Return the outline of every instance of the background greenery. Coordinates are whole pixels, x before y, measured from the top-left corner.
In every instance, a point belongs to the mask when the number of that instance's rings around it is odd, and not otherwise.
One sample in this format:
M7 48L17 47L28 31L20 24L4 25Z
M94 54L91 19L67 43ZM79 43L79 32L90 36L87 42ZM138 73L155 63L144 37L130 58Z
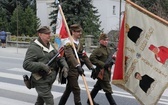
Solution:
M5 28L5 31L8 31L12 33L12 35L27 36L35 36L36 34L36 29L39 27L40 23L39 19L36 16L36 0L0 0L0 28ZM100 26L99 15L97 15L98 11L91 3L92 0L60 0L68 25L70 25L74 23L78 23L82 25L83 29L84 35L94 35L95 37L96 38L103 29L100 29ZM168 0L132 0L132 1L155 14L167 20L168 20ZM53 32L55 32L56 19L58 10L58 6L54 3L52 3L51 7L56 8L50 14L50 19L52 19L51 24L53 28ZM113 40L118 41L118 32L114 31L112 31L112 35L115 37L110 40ZM17 28L17 26L18 27L18 31ZM18 22L18 26L17 25Z
M92 4L91 1L93 0L59 0L60 3L66 19L68 26L69 26L73 24L77 23L81 25L83 29L83 34L86 35L93 35L97 37L102 30L100 30L100 26L99 15L97 15L98 11ZM55 2L53 4L52 2L52 7L56 9L50 13L50 19L52 19L51 25L53 25L53 30L55 33L55 28L56 24L55 24L57 19L54 17L57 17L58 9L58 4L57 6Z
M36 0L0 0L0 28L4 28L6 32L7 31L8 31L12 33L12 35L20 35L24 36L26 35L31 36L35 35L36 31L36 30L40 24L39 20L36 16Z
M157 15L168 21L168 0L131 0L134 2L144 8Z

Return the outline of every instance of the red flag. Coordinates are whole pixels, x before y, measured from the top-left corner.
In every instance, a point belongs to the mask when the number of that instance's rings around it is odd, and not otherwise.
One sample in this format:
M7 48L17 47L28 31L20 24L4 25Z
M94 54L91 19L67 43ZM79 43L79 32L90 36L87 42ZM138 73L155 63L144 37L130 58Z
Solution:
M63 18L60 12L60 11L59 9L57 17L56 30L56 34L59 36L55 38L55 42L58 47L58 49L62 47L64 45L66 45L64 44L68 41L69 35L68 37L68 33L66 29L65 24L63 20Z
M65 38L69 37L68 36L65 26L64 22L62 22L62 26L60 32L60 37L61 39Z
M114 81L113 80L114 84L116 80L117 82L121 80L122 82L123 78L123 73L124 69L123 71L124 65L123 64L124 58L123 60L124 54L124 50L123 52L124 48L124 30L125 16L123 18L122 25L120 30L120 34L119 39L120 37L117 51L116 59L117 57L114 70L113 75L113 79Z
M63 39L68 37L68 33L67 33L65 25L62 17L60 11L58 11L57 19L56 28L56 34L59 34L59 36L62 40Z

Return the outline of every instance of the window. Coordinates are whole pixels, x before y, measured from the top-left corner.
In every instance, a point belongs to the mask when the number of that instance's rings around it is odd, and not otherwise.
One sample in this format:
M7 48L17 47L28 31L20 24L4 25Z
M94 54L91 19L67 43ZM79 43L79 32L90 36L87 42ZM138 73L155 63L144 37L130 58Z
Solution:
M116 6L113 6L113 15L116 15Z

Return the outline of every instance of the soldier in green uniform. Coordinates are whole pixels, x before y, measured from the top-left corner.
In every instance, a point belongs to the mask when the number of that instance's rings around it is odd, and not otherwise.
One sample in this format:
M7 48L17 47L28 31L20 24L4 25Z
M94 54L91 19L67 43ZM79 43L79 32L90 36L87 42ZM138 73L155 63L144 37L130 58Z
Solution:
M84 75L84 70L82 69L82 65L85 64L91 71L93 68L93 66L88 57L83 49L83 45L82 44L79 40L80 39L82 34L82 30L81 26L77 24L74 24L70 26L71 35L72 35L73 42L75 45L77 52L78 55L81 62L81 64L80 65L76 58L75 53L72 46L70 42L67 41L67 42L64 47L64 54L69 67L69 70L67 80L66 88L60 100L58 105L65 105L68 98L71 92L73 92L74 97L74 101L75 105L82 105L80 95L80 88L78 83L78 79L79 75Z
M90 56L90 61L96 66L96 70L101 71L99 70L104 70L103 75L102 79L98 78L97 77L97 81L92 90L90 94L93 100L96 96L99 90L103 89L103 90L105 93L105 95L108 100L110 104L111 105L116 105L116 103L113 98L111 94L112 94L112 88L110 84L111 74L111 68L109 64L105 64L105 62L108 57L108 54L109 56L111 50L110 49L107 45L108 45L108 38L106 34L102 33L101 35L100 33L99 40L100 46L99 46L94 50L93 51L91 55ZM90 104L89 101L88 103Z
M58 57L52 62L50 66L46 65L55 54L57 54L57 50L54 47L50 42L50 37L51 39L50 33L51 33L50 29L46 26L43 26L37 30L38 36L38 38L31 43L30 46L27 51L26 54L23 64L23 68L26 70L31 72L31 86L35 88L38 94L37 99L35 105L44 105L45 102L45 105L54 105L53 94L52 96L51 90L53 82L55 81L57 72L59 68L57 67L60 67L66 71L67 71L69 67L68 66L64 58L62 57Z

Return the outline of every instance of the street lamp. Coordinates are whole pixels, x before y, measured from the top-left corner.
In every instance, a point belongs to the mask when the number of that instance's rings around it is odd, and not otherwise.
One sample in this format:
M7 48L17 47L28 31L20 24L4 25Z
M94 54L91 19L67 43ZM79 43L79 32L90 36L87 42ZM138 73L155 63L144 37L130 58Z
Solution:
M121 6L122 0L120 0L120 4L119 13L119 29L120 31L121 23L121 13L122 15L121 10Z
M18 52L18 1L16 0L16 4L17 14L17 37L16 35L17 39L17 54Z

